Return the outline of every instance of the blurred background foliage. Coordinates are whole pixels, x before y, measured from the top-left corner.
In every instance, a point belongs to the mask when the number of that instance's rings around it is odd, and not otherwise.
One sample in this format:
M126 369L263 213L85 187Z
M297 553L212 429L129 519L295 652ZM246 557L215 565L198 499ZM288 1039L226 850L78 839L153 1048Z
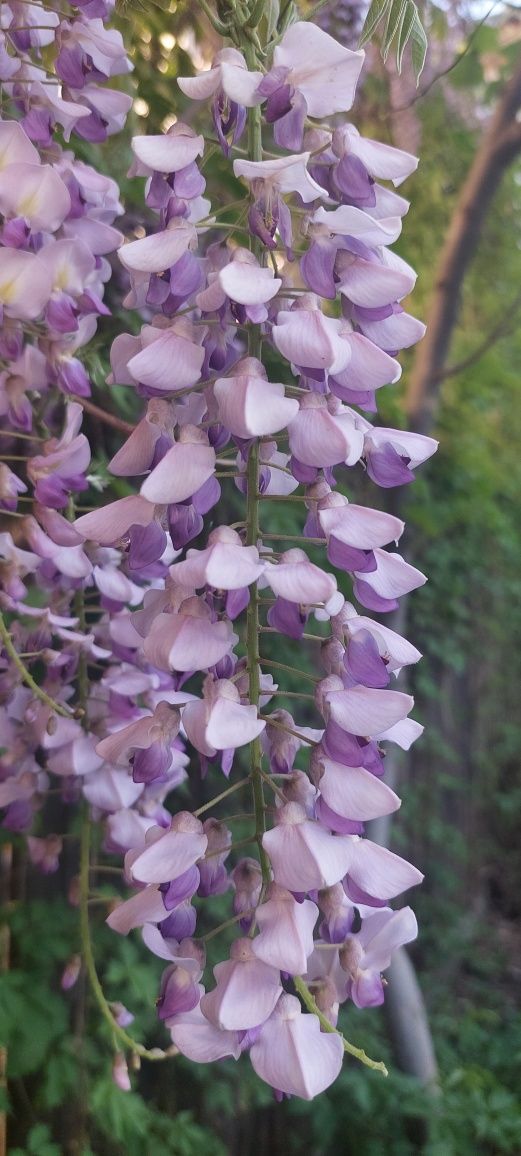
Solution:
M276 1105L245 1062L197 1067L177 1058L132 1072L132 1092L124 1093L111 1080L109 1038L81 978L67 996L60 992L60 975L79 943L77 911L64 896L77 867L76 844L71 838L58 877L37 878L15 846L13 867L17 898L10 907L11 967L0 987L0 1033L9 1054L9 1129L12 1156L143 1156L227 1156L337 1156L488 1156L521 1154L519 987L521 982L520 820L521 548L519 517L521 422L519 371L521 360L521 167L514 162L501 184L469 270L435 421L440 453L422 471L408 498L409 542L430 583L410 598L410 636L426 655L411 686L427 733L401 769L404 803L392 844L425 871L427 881L412 899L422 928L412 954L425 997L440 1070L439 1092L432 1096L399 1071L389 1044L384 1011L348 1011L347 1036L390 1065L389 1080L347 1061L337 1085L311 1105L295 1102ZM464 179L495 102L521 54L521 13L497 4L483 24L483 7L451 1L427 11L430 40L428 63L418 92L406 67L401 78L372 49L353 119L362 132L420 152L421 165L405 188L412 205L398 249L420 272L412 310L427 320L438 255ZM115 176L121 184L127 233L143 225L142 181L126 179L131 134L166 130L177 116L199 127L202 110L187 105L174 80L208 64L218 44L196 4L148 3L121 6L118 19L135 67L130 83L136 97L127 132L102 149L83 145L83 156ZM162 965L133 938L122 940L104 928L102 905L92 913L96 954L107 998L121 1000L137 1016L131 1031L149 1046L166 1044L153 1007ZM121 308L124 280L116 269L112 293L113 318L101 330L89 356L96 403L132 421L140 407L131 391L104 385L112 334L140 323ZM99 487L125 492L105 471L120 435L90 417ZM340 1L323 10L324 26L352 46L360 27L360 8ZM403 385L380 391L381 424L407 424L407 383L414 355L406 357ZM238 189L219 153L212 153L206 171L215 201L234 200ZM298 532L291 505L275 504L272 532ZM69 816L56 804L55 829L65 831ZM303 644L297 663L302 670L314 660ZM274 657L291 662L278 640ZM114 890L100 881L101 896Z

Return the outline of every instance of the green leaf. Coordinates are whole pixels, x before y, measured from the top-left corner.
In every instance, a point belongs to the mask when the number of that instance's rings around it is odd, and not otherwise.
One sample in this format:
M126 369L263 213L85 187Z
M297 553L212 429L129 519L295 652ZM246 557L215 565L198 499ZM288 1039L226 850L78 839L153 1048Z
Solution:
M362 31L359 43L360 47L364 46L372 37L378 26L385 20L385 27L382 37L381 53L384 61L388 58L390 49L397 35L397 69L401 70L405 47L411 40L411 58L417 84L424 66L427 49L427 37L421 21L417 6L413 0L372 0Z
M402 23L409 0L393 0L390 8L388 11L384 34L383 35L381 52L384 62L387 60L391 46L396 34Z
M407 0L406 6L401 25L398 31L398 35L396 53L396 62L398 73L401 73L404 51L407 44L410 38L416 16L416 6L412 0Z
M393 0L373 0L366 17L359 42L360 47L363 47L371 38L378 25L392 5Z
M427 37L420 18L417 7L413 4L415 10L411 33L411 55L412 63L417 83L418 82L424 67L428 44Z

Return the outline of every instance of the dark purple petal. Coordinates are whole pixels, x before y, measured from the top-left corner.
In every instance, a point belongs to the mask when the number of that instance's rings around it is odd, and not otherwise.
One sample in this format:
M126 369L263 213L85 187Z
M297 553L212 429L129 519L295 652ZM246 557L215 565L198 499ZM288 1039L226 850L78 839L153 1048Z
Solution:
M373 572L377 569L377 563L373 551L360 549L347 545L335 537L333 532L329 539L327 549L327 556L332 565L351 573L357 571L366 573Z
M390 677L387 666L381 657L376 643L371 633L365 630L360 630L349 642L344 659L345 667L356 683L375 688L383 688L389 685Z
M303 279L309 288L321 296L330 299L334 299L336 295L336 285L334 277L334 268L337 251L337 244L334 238L326 238L319 241L314 241L301 259L300 268Z
M414 479L414 475L408 464L409 459L400 455L391 443L384 443L381 447L367 451L366 456L367 471L370 477L375 483L383 488L392 488L399 485L410 484Z
M186 1013L198 1005L200 996L198 986L185 968L173 964L164 971L161 981L160 991L157 1003L158 1017L162 1020L166 1020L180 1013Z
M367 583L361 579L355 579L353 583L353 592L358 601L366 608L374 612L381 613L386 613L397 609L399 604L397 599L386 599L377 594L373 588Z
M151 744L148 748L136 750L132 760L132 779L137 783L164 782L168 780L168 773L172 760L171 748L165 746L161 743L157 742Z
M245 610L249 603L250 599L250 594L248 586L239 589L227 592L226 596L225 607L227 617L233 621Z
M174 549L181 549L190 541L197 537L203 528L203 518L194 508L192 504L188 505L170 505L168 509L168 520L170 533Z
M174 190L177 197L185 199L191 199L201 196L204 192L206 186L206 182L199 170L196 163L193 162L175 174L173 185Z
M192 897L198 889L200 881L200 874L199 869L195 864L179 877L168 884L161 885L160 889L163 895L163 899L166 910L170 911L174 909L184 902Z
M158 522L154 521L147 526L132 525L129 530L130 544L128 555L129 569L134 570L139 570L157 561L163 554L167 544L167 535Z
M347 835L362 835L364 831L364 827L363 823L351 820L337 814L327 805L322 797L319 797L316 804L316 816L323 825L338 834Z
M291 603L280 597L277 597L274 604L270 609L267 616L269 625L283 634L296 640L301 639L307 621L308 615L302 612L297 603Z

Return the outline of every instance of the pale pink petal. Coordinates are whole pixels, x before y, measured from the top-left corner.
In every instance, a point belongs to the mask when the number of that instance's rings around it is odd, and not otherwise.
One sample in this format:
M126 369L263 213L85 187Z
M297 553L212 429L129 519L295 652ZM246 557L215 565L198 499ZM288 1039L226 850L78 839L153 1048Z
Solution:
M194 384L199 380L205 354L204 348L184 338L173 331L156 329L152 327L143 327L142 336L144 347L128 361L128 369L134 379L157 390L170 391L181 389Z
M63 225L63 233L72 240L81 239L95 256L103 256L113 252L123 243L123 236L121 232L105 222L88 217L76 218L72 221L65 221Z
M257 162L239 159L233 162L233 169L236 177L244 177L246 181L264 180L274 186L282 193L298 193L305 204L326 195L325 191L309 174L306 167L310 157L309 151L271 160Z
M47 767L55 774L66 777L71 775L84 776L99 770L103 762L96 753L94 746L94 740L90 735L82 734L78 738L54 751L47 759Z
M305 810L299 804L291 803L280 808L276 816L277 826L264 834L262 842L271 862L275 881L288 890L299 893L331 886L343 878L349 869L353 853L352 843L348 837L331 835L318 823L307 819Z
M166 960L170 963L179 956L179 945L176 939L168 939L164 937L158 927L152 923L147 923L143 925L142 936L144 942L149 950L158 957Z
M192 100L207 100L217 92L220 87L220 70L218 66L201 72L196 77L178 77L177 82L182 92Z
M218 379L214 384L214 394L218 404L218 416L223 425L234 435L245 439L267 435L278 432L287 426L298 413L299 407L297 400L286 398L284 386L279 383L270 383L259 377L241 375Z
M150 886L139 892L117 906L109 915L106 921L111 929L123 935L127 935L131 930L147 923L159 923L167 917L167 912L165 908L162 895L158 887Z
M203 1015L199 1005L188 1012L180 1013L171 1019L168 1024L173 1042L182 1055L194 1062L201 1063L207 1063L231 1056L237 1060L241 1052L241 1033L234 1031L222 1031L212 1025ZM204 987L199 989L204 995Z
M37 150L26 134L21 124L14 120L0 120L0 170L18 163L40 164L40 157Z
M135 784L126 771L120 771L107 767L99 770L94 774L85 779L83 786L83 794L90 804L100 810L108 812L114 812L127 807L131 807L143 793L144 784Z
M107 379L110 384L136 385L135 381L128 369L128 363L133 356L141 349L141 342L140 337L124 333L116 336L112 344L110 352L111 373Z
M24 320L34 319L41 313L51 294L52 288L51 280L44 263L38 256L21 250L4 247L2 251L2 259L0 267L0 301L7 315Z
M396 552L390 553L380 549L375 549L375 556L377 563L377 567L375 571L367 573L355 572L355 576L359 578L366 583L381 597L385 599L396 599L423 585L427 580L424 574L408 563Z
M290 26L274 53L274 65L291 68L288 82L299 90L305 98L309 116L319 118L349 110L353 103L356 86L365 55L363 51L351 51L310 21L298 21Z
M386 660L389 670L397 672L401 667L419 661L421 654L408 640L383 625L363 616L355 615L347 620L345 627L350 637L355 637L358 630L368 630L377 643L380 655Z
M98 742L96 750L99 756L107 762L120 766L128 766L131 755L134 749L145 749L153 742L151 734L154 723L154 716L147 714L146 716L138 719Z
M231 960L218 964L214 969L216 987L201 999L201 1009L206 1018L216 1027L226 1030L247 1030L262 1024L271 1014L282 992L279 970L264 963L254 955L250 938L236 941L232 946Z
M344 338L349 344L351 355L349 364L340 376L340 383L354 391L374 390L387 384L397 382L401 375L401 367L398 361L391 357L367 338L359 333L346 334Z
M357 427L353 416L346 414L331 415L326 408L301 408L296 418L289 424L289 443L292 454L302 463L319 468L344 462L348 465L353 465L358 461L363 451L364 437L362 430Z
M346 690L329 692L326 696L331 718L344 730L350 734L367 737L373 737L404 719L414 705L414 699L403 692L368 688L363 686L356 686Z
M152 471L141 487L142 498L154 503L167 504L180 502L192 496L215 472L215 452L212 447L202 444L178 443L171 447L159 463Z
M319 510L318 517L322 529L327 537L331 535L342 542L358 549L368 550L384 546L400 537L404 528L404 522L391 514L346 502L346 504L333 506Z
M226 295L232 300L245 305L253 305L265 303L275 296L281 286L282 282L279 278L274 277L273 271L268 268L263 268L254 263L233 259L219 272L219 281Z
M354 841L354 848L352 860L349 870L349 879L366 894L380 900L387 900L393 898L412 887L422 882L424 876L413 865L387 849L367 839L356 839Z
M70 211L71 205L70 196L66 186L52 165L30 164L20 163L11 165L0 174L0 211L5 215L25 218L33 231L42 230L48 232L56 231Z
M372 176L378 179L392 180L395 185L399 185L408 176L415 171L418 165L418 159L412 154L384 143L361 136L353 125L348 125L345 130L349 143L349 151L360 159Z
M371 444L379 448L389 442L398 453L409 459L410 467L413 469L424 462L434 454L438 447L438 443L435 439L408 431L379 427L372 427L367 434L367 438Z
M212 623L208 619L185 614L177 615L159 615L155 620L144 645L144 653L148 660L160 669L183 671L205 670L219 662L235 644L238 639L229 622L221 621Z
M248 547L224 541L219 541L204 550L189 550L185 561L174 564L170 569L171 576L182 584L197 589L207 584L223 590L235 590L249 585L257 580L264 570L264 563L260 562L257 547Z
M376 321L366 320L360 321L360 326L366 336L384 350L397 350L407 348L416 343L424 336L426 329L425 324L406 312L401 311L394 313L385 319Z
M119 449L110 462L108 467L111 473L117 476L137 476L146 472L150 467L153 457L156 443L161 434L160 428L145 418L140 421L123 446Z
M273 326L272 337L280 353L292 363L306 368L327 369L332 375L343 371L350 361L351 353L349 343L340 335L341 321L323 315L319 309L294 309L290 311L280 311L277 316L277 324Z
M319 915L319 911L315 903L308 900L298 904L290 892L276 884L270 886L268 900L259 906L256 911L256 921L261 933L252 940L252 947L255 955L264 962L293 975L303 975L307 967L307 961L314 948L313 931Z
M202 156L204 149L204 137L191 134L190 129L183 132L169 133L163 135L137 136L132 139L131 146L134 153L141 162L153 171L164 173L174 173L179 171L195 161L198 156Z
M133 878L143 883L161 883L176 879L191 867L203 856L209 840L202 830L202 824L199 824L200 830L173 829L163 833L132 861L131 871Z
M79 517L74 523L75 528L85 540L92 540L102 545L111 545L119 541L133 524L144 526L150 524L154 517L154 505L138 495L130 495Z
M317 782L320 792L328 806L337 814L356 821L367 821L396 811L402 805L399 797L378 777L361 767L348 767L323 757L320 764L324 772Z
M54 289L68 293L74 296L80 295L83 291L87 280L95 268L95 260L93 252L78 238L74 240L63 239L45 247L45 264L51 276Z
M353 257L349 264L344 258L338 287L354 304L368 308L383 306L402 299L414 287L416 276L411 269L409 274L405 271L389 268L385 264Z
M339 1075L343 1060L343 1045L339 1034L322 1032L318 1018L310 1013L303 1014L299 1001L295 996L284 994L269 1021L263 1025L259 1037L250 1050L251 1064L258 1076L278 1091L310 1100L329 1086Z
M265 722L258 718L256 707L243 705L223 697L218 699L212 706L206 728L206 738L208 743L217 750L239 747L249 743L259 736L266 726Z
M123 852L130 850L142 845L147 830L154 825L152 820L140 815L136 811L125 808L117 811L107 816L107 827L109 835L109 843Z
M246 68L224 59L222 52L220 69L221 77L221 83L223 91L230 99L243 107L253 107L259 103L261 98L255 94L262 79L262 73L254 71L250 72Z
M318 225L325 226L330 233L354 237L362 241L369 246L389 245L395 242L401 233L402 223L398 215L378 220L369 213L353 206L343 205L334 210L327 210L321 206L315 212L313 216L313 223Z
M210 745L206 737L207 711L207 704L203 701L190 703L184 708L182 721L184 730L189 741L196 750L208 757L213 757L216 753L216 749Z
M409 750L412 745L422 734L424 730L423 726L414 720L410 719L404 719L381 733L378 737L379 740L393 741L399 745L403 750Z
M417 937L418 929L417 920L411 908L405 907L398 911L392 912L378 912L362 920L362 927L359 938L364 948L363 969L374 969L379 972L385 970L390 964L392 955L397 948L411 942Z
M318 567L307 561L281 562L277 565L267 564L263 575L276 595L290 602L302 604L310 604L328 601L336 592L337 586L335 578Z
M175 217L173 224L167 229L138 240L126 244L117 252L122 263L127 269L145 272L160 272L168 269L177 262L194 242L196 238L194 226Z

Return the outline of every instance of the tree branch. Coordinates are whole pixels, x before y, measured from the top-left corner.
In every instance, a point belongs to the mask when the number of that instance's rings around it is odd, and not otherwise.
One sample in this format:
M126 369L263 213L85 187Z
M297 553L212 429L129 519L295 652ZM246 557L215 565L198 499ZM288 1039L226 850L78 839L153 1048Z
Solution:
M86 412L97 418L105 424L110 426L124 433L129 434L134 431L135 426L121 418L106 411L88 399L75 395L71 395L73 400L78 402Z
M425 434L431 429L437 409L445 362L458 315L462 285L469 266L475 253L480 233L492 200L508 167L521 149L521 125L515 119L521 104L521 55L516 68L501 97L465 180L441 253L428 315L427 335L419 345L409 384L407 405L412 427Z
M436 381L443 381L450 377L456 376L464 371L480 360L485 353L503 337L509 334L517 327L518 321L517 314L521 304L521 293L518 293L512 302L506 313L501 319L489 332L480 344L466 357L440 371Z

